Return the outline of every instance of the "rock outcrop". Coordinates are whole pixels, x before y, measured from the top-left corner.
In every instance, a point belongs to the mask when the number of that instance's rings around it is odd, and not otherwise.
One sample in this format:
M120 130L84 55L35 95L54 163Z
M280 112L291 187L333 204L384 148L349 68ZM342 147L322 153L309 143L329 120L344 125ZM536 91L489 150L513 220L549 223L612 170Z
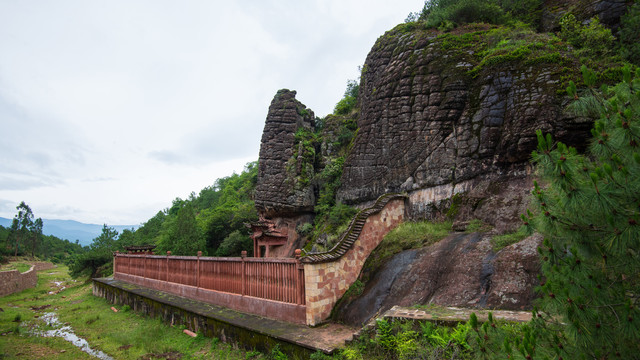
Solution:
M476 24L461 26L449 33L421 29L414 22L399 25L379 38L368 55L362 70L357 109L348 115L327 117L315 128L313 112L296 100L294 91L279 90L270 106L261 145L255 201L264 227L288 236L287 245L266 253L287 257L306 240L299 230L314 219L314 209L326 209L341 203L364 209L385 193L402 193L406 198L404 219L416 220L449 218L454 220L454 230L463 231L470 219L479 219L491 226L494 235L513 231L521 225L520 216L526 209L533 181L530 155L537 145L536 130L552 134L554 138L581 151L586 147L592 121L569 114L565 109L570 100L565 91L568 81L581 77L572 48L554 36L525 29ZM355 324L361 323L377 311L391 306L433 303L444 305L521 309L530 307L539 269L536 250L541 238L533 236L494 254L489 235L457 233L429 247L400 253L383 265L369 282L363 296L350 303L346 300L337 311L345 314L341 320ZM545 30L556 29L560 15L581 8L579 21L595 16L614 29L627 4L618 0L594 1L579 0L568 5L544 3L541 28Z
M571 1L559 0L546 0L542 9L541 20L541 30L547 32L560 30L560 20L565 14L570 13L574 14L579 21L587 21L593 17L597 17L601 23L615 31L616 31L620 24L620 17L626 13L627 7L633 2L624 0L575 0Z
M538 284L539 263L536 249L541 244L541 236L532 236L518 243L509 246L496 253L491 250L490 236L477 233L467 234L459 233L452 235L429 247L401 252L390 259L378 270L367 284L361 296L349 302L344 302L334 311L337 319L348 324L359 326L366 322L377 313L386 311L395 305L410 306L421 304L432 304L470 308L495 308L513 310L530 309L534 295L533 288Z
M297 149L296 133L301 129L314 130L314 113L295 98L296 92L284 89L278 91L271 103L266 120L260 147L258 177L255 195L255 203L259 213L264 216L281 215L293 215L312 212L315 204L315 198L312 187L304 185L304 180L313 177L313 168L306 167L303 159L303 149Z
M359 130L345 164L338 198L346 203L357 204L374 199L385 192L410 191L487 178L491 181L526 175L529 157L537 144L535 130L540 129L571 145L582 145L591 125L566 114L563 109L567 99L557 94L562 84L563 66L555 62L527 59L502 62L497 67L487 67L473 54L480 50L476 42L488 41L480 36L474 41L471 37L465 42L449 37L436 37L420 31L409 31L399 27L380 38L366 59L360 91L360 115L358 121ZM426 212L413 217L430 217ZM457 192L452 185L450 196Z

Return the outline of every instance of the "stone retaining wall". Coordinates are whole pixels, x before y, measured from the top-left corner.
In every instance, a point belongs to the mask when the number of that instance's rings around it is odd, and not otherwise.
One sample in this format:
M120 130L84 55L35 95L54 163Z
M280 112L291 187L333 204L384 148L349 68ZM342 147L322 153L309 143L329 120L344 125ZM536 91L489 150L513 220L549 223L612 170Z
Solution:
M43 262L32 263L31 267L28 271L21 273L17 270L4 271L0 272L0 296L4 296L30 288L35 287L37 283L37 271L49 269L54 267L53 263Z
M21 273L17 270L4 271L0 272L0 296L4 296L10 294L21 291L25 289L35 287L37 283L37 274L34 265L28 271Z
M370 254L380 243L386 234L400 224L405 219L405 202L403 198L390 201L379 213L368 217L359 237L348 252L338 260L333 262L312 264L304 264L306 301L306 319L307 325L314 326L328 318L333 307L336 303L357 278L366 260Z
M56 267L57 266L50 262L31 262L30 264L34 266L35 266L35 271L47 270L52 269Z

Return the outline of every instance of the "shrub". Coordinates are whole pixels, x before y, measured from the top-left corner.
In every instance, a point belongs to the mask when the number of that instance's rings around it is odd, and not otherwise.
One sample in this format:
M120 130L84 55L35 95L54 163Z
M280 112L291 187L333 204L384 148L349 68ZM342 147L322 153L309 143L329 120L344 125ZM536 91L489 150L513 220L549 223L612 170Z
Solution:
M621 22L620 29L618 34L620 43L620 53L625 59L637 65L640 65L640 3L636 2L635 4L628 8L628 13L621 17Z
M589 57L606 55L612 50L614 38L610 30L602 25L596 17L592 18L586 26L577 21L573 14L566 14L560 21L561 31L559 36L577 49L576 54L579 56Z
M226 237L223 241L219 247L216 252L216 256L240 256L242 251L245 250L251 255L253 247L253 242L250 236L241 233L240 231L236 230Z
M359 90L359 83L355 80L349 80L347 83L347 87L344 94L343 98L337 103L334 109L334 114L339 115L347 115L351 113L355 108L357 103Z
M483 22L495 24L501 24L506 22L507 16L501 7L492 2L480 0L436 0L428 3L425 8L426 27L437 28L447 21L455 23L466 23Z
M497 252L508 246L519 242L528 236L527 229L524 227L520 227L517 231L512 233L495 236L491 238L491 242L493 251Z
M69 268L71 276L75 278L81 275L88 275L91 277L99 277L106 274L101 273L104 271L109 272L112 262L112 256L111 252L105 249L98 250L93 250L82 254L76 255L73 259Z

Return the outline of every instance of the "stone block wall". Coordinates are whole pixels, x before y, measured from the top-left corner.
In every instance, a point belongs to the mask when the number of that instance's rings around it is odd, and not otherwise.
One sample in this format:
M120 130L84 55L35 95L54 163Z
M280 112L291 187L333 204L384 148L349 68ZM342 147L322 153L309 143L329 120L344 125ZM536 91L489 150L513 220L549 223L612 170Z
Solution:
M16 270L4 271L0 272L0 296L3 296L17 292L30 288L35 287L37 283L37 275L35 265L33 265L28 271L21 273Z
M357 279L366 260L370 254L380 243L385 235L401 223L405 217L405 199L398 199L389 202L380 212L369 217L366 222L359 237L348 252L337 261L331 262L304 265L306 304L306 319L307 325L314 326L328 318L333 307L346 291Z
M52 269L56 267L57 266L50 262L31 262L31 265L33 265L35 271L47 270Z

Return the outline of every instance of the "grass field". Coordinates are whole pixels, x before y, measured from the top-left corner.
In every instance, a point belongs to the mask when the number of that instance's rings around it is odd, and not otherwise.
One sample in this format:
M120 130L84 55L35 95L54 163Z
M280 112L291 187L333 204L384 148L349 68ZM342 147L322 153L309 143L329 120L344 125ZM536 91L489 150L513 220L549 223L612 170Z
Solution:
M111 310L112 305L104 299L93 296L91 292L91 283L83 279L74 280L69 277L67 267L60 265L55 269L39 271L37 287L0 298L0 359L74 359L93 358L71 343L59 337L46 337L37 334L63 326L69 326L78 337L86 339L91 349L104 352L113 359L261 359L268 358L264 354L236 349L213 338L206 338L200 335L194 338L183 333L183 327L174 327L166 325L160 321L118 306L120 311L115 312ZM57 316L59 324L51 324L50 316Z

